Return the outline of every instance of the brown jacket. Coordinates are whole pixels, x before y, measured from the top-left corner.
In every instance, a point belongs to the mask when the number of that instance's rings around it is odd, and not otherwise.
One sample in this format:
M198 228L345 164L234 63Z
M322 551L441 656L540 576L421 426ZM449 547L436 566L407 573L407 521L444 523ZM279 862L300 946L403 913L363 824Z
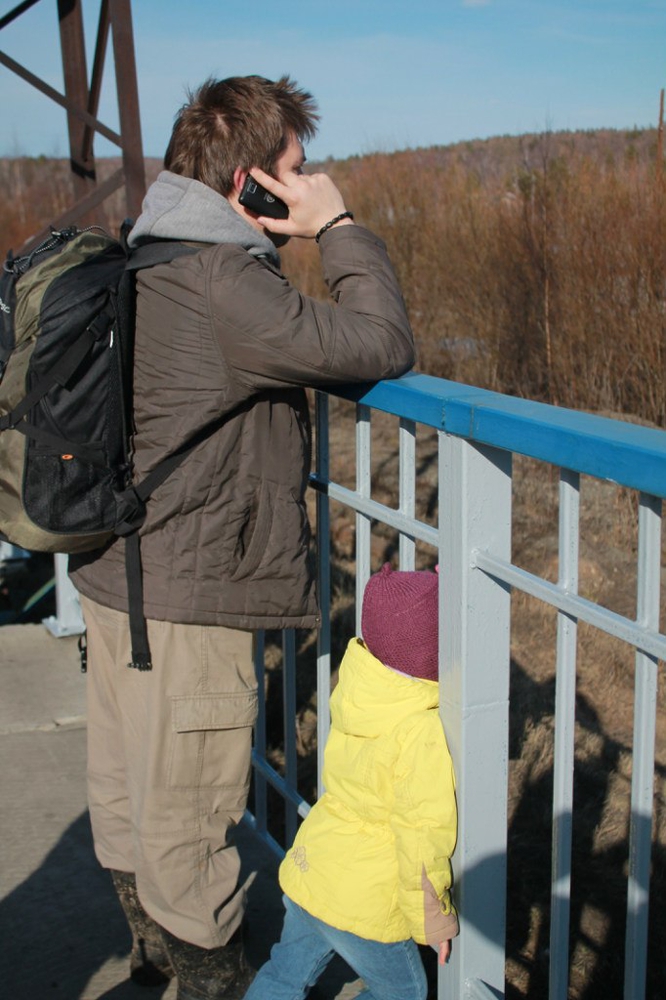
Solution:
M318 619L310 557L310 534L303 497L310 467L310 424L304 387L377 380L399 376L413 366L413 339L400 291L382 241L360 226L333 228L320 239L323 273L334 301L322 303L301 294L274 267L234 244L217 245L139 273L135 362L135 466L138 479L220 413L228 415L222 428L202 443L151 497L142 533L145 616L175 622L224 625L239 628L312 626ZM71 576L80 592L103 605L127 611L123 539L102 550L71 558Z

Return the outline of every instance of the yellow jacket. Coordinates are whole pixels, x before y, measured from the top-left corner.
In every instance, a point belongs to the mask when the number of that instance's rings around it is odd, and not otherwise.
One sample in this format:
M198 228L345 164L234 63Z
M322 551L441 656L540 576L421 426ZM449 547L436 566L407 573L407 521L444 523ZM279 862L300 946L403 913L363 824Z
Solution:
M387 668L357 639L350 640L331 701L332 729L326 746L323 778L326 791L309 812L279 870L282 891L311 914L336 928L386 943L414 938L420 944L435 944L458 934L457 918L450 897L451 874L450 857L455 846L457 818L453 767L438 711L438 683L414 679Z

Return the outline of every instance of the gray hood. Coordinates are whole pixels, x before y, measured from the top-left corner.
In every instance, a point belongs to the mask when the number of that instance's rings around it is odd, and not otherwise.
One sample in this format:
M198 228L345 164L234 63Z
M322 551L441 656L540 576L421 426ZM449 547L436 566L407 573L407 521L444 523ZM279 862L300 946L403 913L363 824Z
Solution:
M217 244L236 244L255 256L267 257L275 266L279 266L279 255L271 240L248 224L232 207L227 199L199 181L163 170L148 190L143 202L142 211L129 236L129 246L135 247L156 239L170 239Z

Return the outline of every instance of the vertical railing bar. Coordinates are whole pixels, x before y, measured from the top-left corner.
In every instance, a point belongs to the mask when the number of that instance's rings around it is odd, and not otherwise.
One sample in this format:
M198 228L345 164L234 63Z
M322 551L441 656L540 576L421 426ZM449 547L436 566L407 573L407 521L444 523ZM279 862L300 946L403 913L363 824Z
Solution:
M658 676L658 660L650 655L637 651L635 661L636 665L630 831L624 990L625 1000L638 1000L646 995L648 921L654 770ZM655 629L659 628L661 524L662 500L640 493L637 583L637 622Z
M357 453L356 482L357 493L362 497L367 498L371 497L371 409L359 403L356 408L356 449ZM356 634L361 636L361 623L362 595L371 571L371 520L366 516L357 512L356 517Z
M331 626L330 622L331 600L330 551L330 501L326 494L316 491L316 515L318 594L321 611L321 625L317 635L317 797L321 796L324 790L322 780L324 750L330 728L330 713L329 709L331 666ZM329 399L327 394L318 391L315 395L316 438L316 468L319 480L328 482L330 474L329 418Z
M558 612L557 622L553 813L552 870L549 993L550 1000L566 1000L568 992L573 798L574 748L575 726L577 621L563 612ZM580 484L580 474L563 468L560 472L559 549L559 585L574 594L578 589Z
M56 614L42 620L42 623L51 634L57 638L81 634L86 630L81 609L78 592L69 578L68 573L68 564L69 558L67 554L55 553L54 559Z
M407 517L415 518L416 502L415 462L416 450L416 426L414 421L400 418L399 431L399 511ZM399 536L399 549L400 569L405 570L413 570L415 566L415 539L401 532Z
M266 760L267 739L266 726L265 654L265 631L261 629L254 632L254 664L258 693L258 704L257 721L254 732L254 750L256 755L264 761ZM267 820L268 816L267 799L267 782L256 768L254 774L254 814L257 830L262 835L267 833Z
M511 546L511 455L505 451L479 446L457 436L439 432L439 601L440 711L456 771L458 795L458 838L454 858L454 894L460 909L461 932L448 965L439 968L438 997L465 999L471 995L473 981L482 980L498 997L504 994L505 968L510 648L510 595L507 587L475 569L475 554L480 546L508 558Z
M297 791L296 711L295 630L286 628L283 632L283 708L284 730L285 780L290 787ZM297 829L297 808L293 803L285 801L285 827L286 847L290 846L295 836Z

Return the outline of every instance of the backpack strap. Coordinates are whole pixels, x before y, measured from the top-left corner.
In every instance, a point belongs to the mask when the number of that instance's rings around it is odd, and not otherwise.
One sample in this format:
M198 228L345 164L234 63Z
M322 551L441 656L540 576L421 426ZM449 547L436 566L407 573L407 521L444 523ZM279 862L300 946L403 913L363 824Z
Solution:
M131 648L131 657L127 667L144 671L152 669L152 664L143 601L143 582L140 539L139 531L135 530L125 538L125 566L128 596L128 608Z
M225 413L210 423L180 449L162 460L139 483L124 490L117 498L121 504L123 519L115 528L117 535L125 537L125 556L129 619L132 653L128 667L144 670L152 669L147 632L147 626L143 609L143 583L139 529L145 518L145 503L152 494L168 477L199 445L221 427L227 418Z
M126 270L135 271L164 263L168 263L180 256L198 254L204 246L195 247L176 240L156 239L129 249Z
M118 535L125 538L125 558L131 650L131 658L128 667L140 670L152 670L143 599L143 580L139 529L145 518L145 503L152 494L201 442L210 436L224 422L221 417L212 422L178 450L162 459L139 483L130 485L117 496L120 518L115 530ZM169 262L180 256L196 254L202 249L174 241L157 240L130 250L126 273L133 279L138 270ZM121 332L121 351L128 350L133 340L134 319L134 279L128 283L120 283L118 304ZM123 368L127 373L132 367L128 364Z

